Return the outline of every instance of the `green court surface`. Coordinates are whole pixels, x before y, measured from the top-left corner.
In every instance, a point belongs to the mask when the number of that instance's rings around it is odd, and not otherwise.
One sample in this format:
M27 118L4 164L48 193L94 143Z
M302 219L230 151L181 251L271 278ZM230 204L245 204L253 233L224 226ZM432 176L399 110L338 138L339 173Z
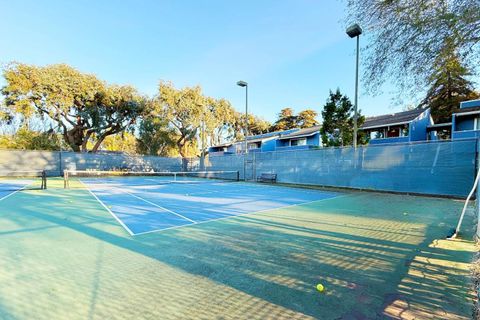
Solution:
M470 269L475 247L472 239L474 231L473 211L467 214L463 240L443 241L449 228L455 225L463 203L457 200L362 192L348 192L339 197L142 235L131 236L86 189L62 189L61 180L50 180L48 190L24 190L0 201L0 319L386 319L470 319L473 296L470 281ZM315 289L316 283L322 283L326 289L322 294Z

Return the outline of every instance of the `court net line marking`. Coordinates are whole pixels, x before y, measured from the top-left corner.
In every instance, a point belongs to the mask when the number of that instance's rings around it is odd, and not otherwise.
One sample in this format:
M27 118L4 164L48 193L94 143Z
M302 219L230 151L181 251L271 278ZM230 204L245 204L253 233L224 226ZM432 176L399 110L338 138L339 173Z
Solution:
M274 210L281 210L287 208L298 206L312 204L310 203L320 202L328 200L331 200L348 196L348 194L341 195L335 196L328 198L310 201L289 205L284 206L276 208L272 208L251 212L244 213L240 214L234 214L224 217L197 222L194 225L197 225L217 221L250 215L260 213L266 212ZM188 225L183 225L168 227L168 228L152 230L133 234L133 236L143 235L152 233L163 232L163 231L177 229L187 227L192 225L192 224Z
M79 180L80 182L86 189L110 214L131 236L134 236L135 234L108 208L90 189L83 181Z

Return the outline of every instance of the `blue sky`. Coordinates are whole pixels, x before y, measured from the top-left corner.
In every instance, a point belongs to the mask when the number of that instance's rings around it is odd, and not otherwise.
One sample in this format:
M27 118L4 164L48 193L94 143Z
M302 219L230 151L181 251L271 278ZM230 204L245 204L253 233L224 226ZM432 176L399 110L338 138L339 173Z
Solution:
M216 1L212 0L130 1L12 1L0 0L2 15L0 22L0 62L16 61L41 65L56 63L67 63L84 72L93 73L106 82L135 85L142 93L155 94L160 80L172 81L177 87L200 85L208 96L229 99L238 111L244 108L244 92L234 84L240 79L249 82L250 111L272 122L281 108L290 107L297 111L310 107L320 112L330 90L338 87L352 98L354 92L355 42L345 34L345 3L340 1L291 0L279 1ZM360 93L359 106L367 116L403 110L404 105L392 105L390 94L395 88L386 87L383 94L373 97Z

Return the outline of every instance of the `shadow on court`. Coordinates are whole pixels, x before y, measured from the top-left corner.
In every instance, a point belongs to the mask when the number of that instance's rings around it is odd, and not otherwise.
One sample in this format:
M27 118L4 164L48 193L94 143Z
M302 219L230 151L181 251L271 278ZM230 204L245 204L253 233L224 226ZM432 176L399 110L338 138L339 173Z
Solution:
M349 196L167 231L131 237L121 227L88 192L80 190L68 191L52 188L44 192L20 192L1 203L4 210L0 216L0 314L1 318L48 319L58 318L79 319L125 318L162 319L288 319L299 318L342 319L423 318L470 319L472 295L469 287L469 269L474 247L471 241L443 241L447 229L456 222L461 203L452 200L367 193L353 193ZM325 284L326 292L320 293L314 289L317 283ZM464 225L474 226L470 215ZM467 230L466 239L471 238L471 230Z

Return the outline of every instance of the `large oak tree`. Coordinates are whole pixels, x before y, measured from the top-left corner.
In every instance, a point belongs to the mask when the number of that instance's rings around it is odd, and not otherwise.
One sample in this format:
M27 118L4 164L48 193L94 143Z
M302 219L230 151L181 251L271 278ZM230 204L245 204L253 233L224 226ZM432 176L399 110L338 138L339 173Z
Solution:
M139 95L135 89L129 86L114 86L108 85L91 74L84 74L69 66L64 64L51 65L42 67L18 63L14 63L4 68L3 73L6 83L1 92L4 96L5 107L12 113L19 114L25 119L37 116L43 119L47 119L56 124L67 144L75 151L87 151L87 142L93 141L92 152L97 151L104 139L108 136L120 133L135 123L137 117L143 113L145 108L144 98Z

